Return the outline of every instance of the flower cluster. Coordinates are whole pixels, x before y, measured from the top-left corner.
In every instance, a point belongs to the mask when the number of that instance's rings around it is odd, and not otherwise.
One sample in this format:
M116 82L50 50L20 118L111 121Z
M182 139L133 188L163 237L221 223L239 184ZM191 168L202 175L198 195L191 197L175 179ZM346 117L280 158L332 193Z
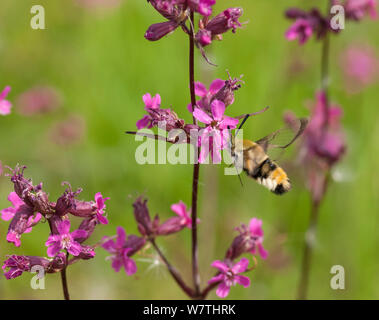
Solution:
M238 20L243 12L241 8L229 8L212 18L210 18L212 11L212 6L217 2L214 0L149 0L150 4L168 21L152 24L145 33L145 39L152 41L156 41L175 30L180 26L185 33L190 34L190 30L186 24L190 10L199 13L202 17L199 22L199 29L195 35L195 39L198 46L203 47L208 45L215 39L222 40L222 34L230 30L234 33L237 28L241 27L241 24Z
M140 197L133 203L134 211L134 216L141 236L132 235L126 236L125 230L121 227L117 227L117 232L116 241L113 240L113 237L104 237L104 242L102 247L112 254L110 258L113 268L117 273L123 265L127 275L132 275L138 270L135 263L130 257L142 249L147 241L152 241L158 236L164 236L176 233L186 228L192 228L192 220L190 217L190 211L182 201L171 206L171 210L177 215L172 217L171 217L161 223L158 214L153 218L151 218L147 204L147 200Z
M21 275L25 271L30 271L34 265L42 265L47 273L59 272L71 262L67 260L68 253L75 257L75 261L79 259L89 259L95 257L94 246L83 244L91 236L97 224L107 224L108 220L105 216L105 201L110 198L103 198L100 192L95 195L95 201L82 201L75 199L82 190L72 191L70 185L55 202L50 201L48 195L42 188L42 183L34 185L31 180L25 178L23 174L25 167L17 167L12 171L11 180L14 184L14 191L9 194L8 199L13 206L1 210L1 218L5 221L10 221L6 240L17 247L21 246L21 236L25 233L31 232L33 228L43 220L48 222L50 229L50 234L46 242L48 258L41 257L12 255L8 257L3 266L3 270L10 269L5 274L7 279L14 278ZM83 219L77 230L70 232L70 214Z
M290 8L285 12L286 17L295 21L286 32L285 35L288 41L298 40L301 45L307 42L308 39L313 35L315 35L317 39L321 39L329 32L336 32L339 30L334 30L331 26L331 14L324 15L316 8L306 11L296 8ZM346 19L358 21L362 19L368 14L373 19L377 18L376 6L377 6L376 0L347 0L343 1L339 0L333 0L331 5L341 5L344 7Z
M228 295L231 287L238 283L247 288L250 284L250 278L238 274L249 271L248 266L250 261L246 258L242 258L237 262L233 262L243 254L248 253L254 255L258 252L263 259L266 259L268 254L263 245L263 236L262 221L256 218L252 218L250 221L249 226L243 224L236 230L240 233L233 239L232 245L227 250L224 261L217 260L212 263L211 266L216 268L220 271L212 278L208 282L209 285L217 285L218 287L216 293L219 297L224 298Z
M235 129L241 116L237 117L230 117L225 115L226 107L234 103L234 92L241 87L241 80L237 78L231 78L230 75L228 80L217 79L212 82L208 90L205 85L200 82L195 82L195 93L200 99L196 101L196 105L193 109L192 104L188 104L188 110L198 122L204 123L205 127L198 124L186 124L184 120L179 118L175 112L170 109L165 109L161 108L161 98L159 93L152 97L150 93L143 95L142 99L145 105L146 115L136 123L137 129L159 127L164 129L169 132L172 131L182 130L185 137L184 142L192 143L197 147L201 148L198 161L203 164L210 154L214 163L220 163L221 160L220 151L227 148L229 139L229 129Z

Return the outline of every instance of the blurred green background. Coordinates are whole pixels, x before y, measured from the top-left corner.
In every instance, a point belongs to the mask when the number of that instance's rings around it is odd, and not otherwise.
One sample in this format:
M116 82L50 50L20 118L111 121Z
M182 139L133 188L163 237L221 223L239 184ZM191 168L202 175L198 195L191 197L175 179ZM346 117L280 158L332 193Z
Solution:
M80 198L90 200L98 190L112 199L106 203L110 225L98 227L90 240L94 243L106 235L113 235L118 224L124 226L128 234L137 232L132 212L132 202L140 194L146 195L151 213L159 213L162 219L171 216L170 205L181 200L190 205L191 193L192 165L137 165L133 154L138 143L122 132L135 129L135 123L144 114L141 96L147 92L161 94L164 107L172 106L179 116L190 122L191 117L186 108L189 102L188 77L188 38L179 31L157 42L147 42L143 36L149 24L164 21L145 0L125 0L113 9L81 7L75 0L57 1L2 0L0 16L0 89L10 84L12 90L8 98L15 105L10 116L0 117L0 159L4 165L14 166L18 163L27 165L26 175L36 183L42 181L53 202L64 190L61 181L69 181L74 188L84 188ZM336 181L332 183L322 205L309 289L309 298L342 299L379 299L378 211L379 207L379 113L378 109L379 91L376 83L353 95L346 93L340 61L341 53L352 44L379 47L379 30L377 22L366 19L360 23L347 23L346 29L331 40L331 100L340 104L344 110L343 122L348 144L347 154L335 170ZM291 23L284 18L284 10L290 6L326 6L320 1L231 1L219 0L214 13L233 5L243 7L244 13L240 20L249 22L235 34L227 33L222 42L215 42L207 51L216 68L206 65L197 51L196 79L208 85L213 78L225 78L228 69L234 77L244 73L245 84L236 94L236 101L226 112L231 115L257 111L269 104L269 111L248 121L244 133L254 140L282 126L283 111L291 110L300 116L308 116L307 101L311 101L320 84L320 43L313 40L303 46L285 40L284 33ZM229 299L294 299L297 290L304 235L309 219L310 198L300 169L287 160L282 163L293 181L293 191L282 197L277 197L245 176L243 189L236 177L223 175L223 165L202 166L200 180L200 199L199 254L202 285L214 274L211 262L222 257L236 233L233 228L255 217L262 219L265 233L265 247L270 252L267 260L258 259L257 269L249 274L253 284L248 289L238 286L232 288ZM68 278L71 295L73 299L177 299L186 298L162 266L153 266L152 249L147 249L145 256L136 256L138 272L129 278L123 271L115 273L106 259L108 253L98 248L95 260L79 262L68 269ZM47 275L45 290L32 290L30 284L31 274L27 273L12 281L0 276L0 299L62 299L59 274ZM19 113L16 98L25 91L37 85L54 87L62 97L62 107L44 115L24 116ZM31 234L22 235L22 247L17 248L5 241L8 223L0 220L0 257L3 262L6 254L46 255L47 224L37 225ZM190 233L188 228L179 234L157 240L172 262L190 283ZM84 120L84 135L72 144L58 145L51 140L50 129L57 123L73 115ZM44 5L46 12L46 30L33 30L30 26L30 8L36 4ZM345 290L334 291L330 287L331 267L337 264L344 266L346 275ZM7 197L12 188L9 178L2 175L0 179L0 209L10 206ZM213 291L209 298L217 298Z

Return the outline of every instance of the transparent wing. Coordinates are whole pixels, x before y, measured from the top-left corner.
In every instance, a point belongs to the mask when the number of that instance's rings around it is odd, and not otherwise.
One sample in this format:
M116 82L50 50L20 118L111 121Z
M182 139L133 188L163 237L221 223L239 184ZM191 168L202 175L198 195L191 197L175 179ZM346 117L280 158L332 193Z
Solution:
M280 156L286 148L290 146L304 131L309 121L305 118L300 118L298 119L292 120L286 123L284 127L256 141L257 144L261 145L265 152L272 156L274 150L275 150L274 154Z

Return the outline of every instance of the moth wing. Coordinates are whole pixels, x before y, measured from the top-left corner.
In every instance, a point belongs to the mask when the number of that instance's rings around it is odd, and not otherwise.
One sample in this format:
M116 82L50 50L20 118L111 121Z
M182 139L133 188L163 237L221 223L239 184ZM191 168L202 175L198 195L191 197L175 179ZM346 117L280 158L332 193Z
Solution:
M271 158L276 159L282 155L285 149L298 139L304 131L308 123L308 119L304 118L299 118L294 120L288 121L284 127L256 141L264 150Z

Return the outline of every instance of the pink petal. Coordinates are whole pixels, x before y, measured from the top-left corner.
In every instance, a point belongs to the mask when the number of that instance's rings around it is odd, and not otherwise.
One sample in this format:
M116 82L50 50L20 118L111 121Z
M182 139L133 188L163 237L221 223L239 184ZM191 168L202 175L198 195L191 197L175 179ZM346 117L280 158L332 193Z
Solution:
M98 213L97 214L97 218L100 223L104 225L108 224L109 223L108 219L104 216Z
M232 129L236 128L237 124L238 124L239 120L235 118L225 116L222 121L219 125L219 128L222 129Z
M235 264L232 268L232 272L235 274L241 273L245 271L246 271L247 267L248 267L249 261L247 258L242 258L240 261Z
M136 122L137 129L139 130L144 128L148 126L151 118L149 117L151 116L145 115L144 117Z
M263 259L266 259L268 255L268 252L266 251L261 243L258 243L258 251L260 255Z
M9 194L7 199L11 202L14 207L18 207L24 204L23 200L20 198L19 197L16 192L15 193L14 191Z
M210 91L212 95L216 94L220 89L224 87L225 83L225 81L221 79L216 79L211 83L209 91Z
M237 284L238 283L246 288L250 286L250 280L249 278L245 276L238 275L233 278L236 280Z
M118 247L122 247L124 244L126 240L126 233L123 227L118 226L117 229L117 238L116 243Z
M1 214L2 214L1 218L5 221L8 221L13 218L16 212L17 211L13 208L12 207L8 208L1 210Z
M218 282L223 280L224 278L224 274L219 274L219 275L212 277L208 282L208 284L210 284Z
M193 113L193 115L194 117L201 122L206 124L210 124L213 120L209 115L202 110L196 107Z
M214 100L211 105L212 114L214 119L220 121L223 119L223 116L225 112L225 105L222 101L218 100Z
M112 262L112 267L116 272L120 272L119 271L123 265L123 262L120 257L115 257Z
M63 235L68 234L69 234L70 228L70 221L68 220L64 220L60 223L59 223L57 227L59 234Z
M171 206L171 210L177 214L178 216L183 217L187 217L187 209L185 204L181 201L180 202Z
M0 100L0 115L6 115L10 114L11 111L11 107L12 105L9 101L5 100Z
M116 251L116 246L115 242L111 239L109 239L109 240L103 243L102 246L104 249L111 253L115 253Z
M225 273L229 271L229 268L226 263L223 262L219 260L214 261L211 265L211 266L216 268Z
M255 236L262 237L263 235L264 234L261 226L262 226L262 220L256 218L252 218L250 221L249 225L249 229L252 236Z
M221 282L216 291L216 293L220 298L224 298L229 294L230 288L231 287L227 286L225 282Z
M10 92L11 88L10 86L6 86L2 92L0 94L0 100L1 100L5 99L9 92Z
M197 96L204 97L207 95L208 91L205 86L205 85L200 82L195 82L195 93Z
M150 107L152 104L152 98L150 93L146 93L142 98L144 103L146 107Z
M153 97L152 102L152 104L151 108L155 109L160 107L161 103L161 96L158 94L157 94Z
M63 248L61 244L59 243L55 243L54 245L50 246L47 250L47 254L49 257L53 257L58 253L59 253L62 248Z

